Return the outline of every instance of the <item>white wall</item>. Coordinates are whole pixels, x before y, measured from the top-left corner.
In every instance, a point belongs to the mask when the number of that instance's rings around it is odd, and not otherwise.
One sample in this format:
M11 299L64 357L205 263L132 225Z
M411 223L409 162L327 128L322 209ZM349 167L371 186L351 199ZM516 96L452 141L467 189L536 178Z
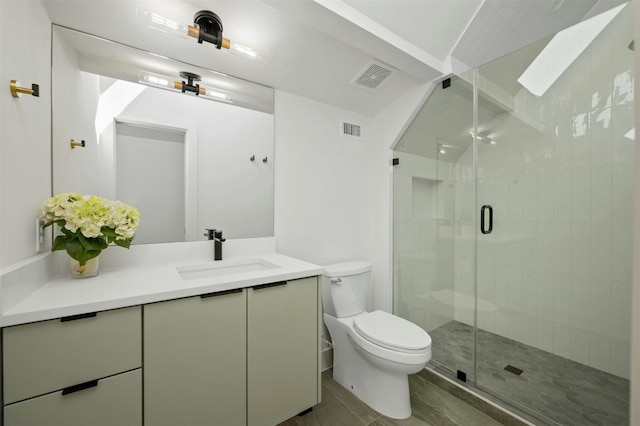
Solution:
M53 184L56 193L65 192L75 192L85 194L96 194L99 177L98 168L99 148L94 124L100 93L99 79L94 76L80 71L76 54L62 42L57 34L53 34L52 53L55 60L52 69L52 79L54 86L52 97L52 147L53 163L59 165L54 169ZM85 148L70 149L70 139L77 141L85 140Z
M50 38L50 21L41 1L1 1L0 6L0 51L2 55L0 66L0 180L0 267L5 267L36 255L35 234L35 221L41 204L51 193L50 142L51 136ZM24 86L31 87L32 82L40 85L40 97L24 95L18 100L10 96L8 84L11 79L17 80Z
M391 277L391 148L400 131L426 91L426 86L419 86L399 99L373 118L357 114L281 91L276 91L276 109L275 145L277 166L275 172L275 235L279 252L322 265L351 260L364 260L373 263L373 308L391 311L392 282ZM340 135L340 120L362 125L363 129L362 140Z
M357 259L371 261L373 237L371 227L373 214L369 186L371 182L370 159L373 146L370 130L370 118L284 92L276 90L275 105L276 116L275 133L275 153L277 166L275 172L275 231L278 251L321 265ZM362 140L340 136L340 119L363 125L363 136Z

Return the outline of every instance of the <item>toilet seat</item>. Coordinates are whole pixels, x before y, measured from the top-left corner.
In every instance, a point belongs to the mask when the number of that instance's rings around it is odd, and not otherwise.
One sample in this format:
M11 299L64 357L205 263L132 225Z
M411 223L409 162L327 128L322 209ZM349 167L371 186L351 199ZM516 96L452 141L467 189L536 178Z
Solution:
M380 310L363 315L361 315L354 319L353 326L354 330L363 338L372 343L394 351L410 354L416 354L423 353L430 348L432 342L430 336L422 329L416 325L408 321L396 316Z

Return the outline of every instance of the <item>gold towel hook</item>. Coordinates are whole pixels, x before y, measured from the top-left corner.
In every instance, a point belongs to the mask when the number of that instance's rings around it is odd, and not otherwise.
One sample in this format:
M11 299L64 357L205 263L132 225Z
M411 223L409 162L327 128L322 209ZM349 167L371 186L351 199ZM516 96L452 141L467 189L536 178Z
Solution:
M26 94L33 95L31 96L39 97L39 84L33 84L31 89L19 86L18 80L10 80L10 91L13 97L19 98L21 93Z
M81 142L77 142L72 139L70 141L70 145L71 149L75 149L75 147L85 147L85 140L81 140Z

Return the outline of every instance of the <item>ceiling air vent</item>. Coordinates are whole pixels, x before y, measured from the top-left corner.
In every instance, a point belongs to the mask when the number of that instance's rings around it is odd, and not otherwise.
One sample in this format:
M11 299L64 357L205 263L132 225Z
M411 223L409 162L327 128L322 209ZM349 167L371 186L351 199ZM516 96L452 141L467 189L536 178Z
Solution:
M389 66L376 61L372 61L353 79L352 84L371 91L377 90L383 82L388 81L392 75L397 71Z
M341 123L341 135L346 136L361 138L362 136L362 132L361 125L357 124L350 123L343 121Z

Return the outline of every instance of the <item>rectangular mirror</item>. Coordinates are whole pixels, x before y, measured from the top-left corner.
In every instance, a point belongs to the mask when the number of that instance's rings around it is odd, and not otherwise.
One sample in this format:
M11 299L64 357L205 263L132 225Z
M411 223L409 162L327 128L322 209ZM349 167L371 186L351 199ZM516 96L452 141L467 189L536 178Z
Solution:
M225 238L249 238L273 236L273 137L274 133L273 92L270 88L140 50L70 29L54 25L52 41L52 124L53 193L74 192L95 195L133 205L141 211L141 222L133 244L159 243L204 240L205 228L223 229Z

